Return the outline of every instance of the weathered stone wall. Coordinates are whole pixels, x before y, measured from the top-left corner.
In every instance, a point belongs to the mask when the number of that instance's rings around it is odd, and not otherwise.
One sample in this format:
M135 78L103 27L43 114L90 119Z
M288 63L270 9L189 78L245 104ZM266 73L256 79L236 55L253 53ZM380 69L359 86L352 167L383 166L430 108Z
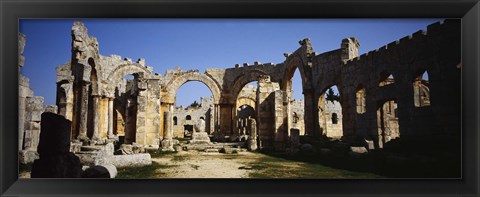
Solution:
M352 54L344 54L352 51L350 45L359 46L356 42L351 43L352 39L343 41L341 50L318 55L313 60L314 85L316 90L324 90L315 93L317 101L329 85L337 85L340 91L343 120L343 138L352 140L357 136L378 139L377 109L386 101L394 99L398 100L398 121L402 138L425 136L431 136L433 131L438 134L452 134L457 132L461 125L459 117L460 111L460 74L461 70L460 55L460 22L456 20L446 20L443 24L437 23L428 26L426 31L422 30L401 39L388 44L378 49L355 58L355 49ZM426 70L429 74L431 105L426 107L414 107L413 83L415 78ZM356 111L356 92L359 85L365 87L366 111L360 115ZM395 83L379 87L379 83L384 72L392 73ZM350 47L346 51L345 43ZM452 95L450 98L441 95Z
M214 110L213 105L213 97L209 98L201 98L200 107L188 107L184 108L183 106L175 107L173 113L173 121L174 119L173 128L173 137L178 137L183 138L186 130L185 125L189 125L194 132L194 126L200 118L204 118L206 122L206 132L210 134L213 133L212 126L213 122L213 118L211 116L211 112ZM187 120L187 116L190 116L190 120Z
M165 112L174 112L175 96L178 89L187 81L198 81L203 83L211 90L213 98L207 112L201 111L205 116L209 116L210 134L221 137L238 133L237 108L244 104L248 104L256 110L256 120L260 147L273 147L276 138L278 142L287 140L285 136L275 134L281 132L289 133L291 128L299 128L301 135L315 136L342 137L344 141L353 142L359 139L372 140L380 147L379 143L386 138L418 138L436 135L456 135L460 126L460 75L461 69L460 56L460 20L446 20L443 24L437 23L428 26L426 31L420 31L375 50L359 55L360 42L355 37L343 38L338 49L320 54L315 54L309 39L299 41L300 47L291 54L285 53L285 61L278 64L255 62L251 65L247 63L237 64L232 68L206 69L205 74L194 70L168 69L164 76L152 73L152 68L145 66L145 59L140 59L133 63L131 59L113 55L107 57L99 55L97 38L89 36L83 24L76 22L72 29L72 59L57 69L57 101L59 113L72 120L74 137L93 137L86 135L87 127L89 110L93 110L96 115L92 120L98 120L92 130L99 131L99 138L110 138L109 132L117 134L125 133L126 142L135 142L146 145L158 145L159 140L166 135L164 122L173 123L174 115L170 115L168 120L164 119ZM304 100L292 102L291 95L292 91L291 82L294 72L298 69L301 75ZM398 114L394 117L384 115L380 119L378 111L386 103L395 100ZM325 93L333 84L338 87L340 97L336 102L325 101ZM244 86L252 81L258 81L258 90L254 95L240 92ZM124 76L134 74L137 86L126 91ZM174 136L180 136L184 128L179 128L182 115L177 115L177 125L173 126ZM428 82L416 80L426 70L429 75ZM393 76L392 83L382 84L387 72ZM389 127L392 131L389 135L385 135L385 131L380 132L379 127ZM89 100L98 104L95 109L87 108ZM417 100L425 95L429 96L428 100ZM111 99L115 110L109 109ZM336 125L332 116L337 114ZM86 98L99 97L98 101Z

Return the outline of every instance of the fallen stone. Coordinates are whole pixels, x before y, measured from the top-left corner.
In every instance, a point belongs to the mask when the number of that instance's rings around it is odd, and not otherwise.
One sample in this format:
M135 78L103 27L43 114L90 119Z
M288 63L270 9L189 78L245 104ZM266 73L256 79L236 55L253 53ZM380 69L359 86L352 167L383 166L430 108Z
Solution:
M144 154L123 155L115 155L105 159L104 161L105 162L100 165L111 164L118 168L123 167L140 167L144 166L149 165L152 163L150 154L146 153L142 153Z
M176 152L179 152L183 151L183 147L181 146L174 146L174 148Z
M237 149L235 148L231 148L225 147L220 150L221 153L230 154L234 154L238 153Z
M350 151L353 152L362 154L364 153L368 153L368 150L364 147L350 147Z
M217 153L220 151L217 149L206 149L205 152L210 153Z
M85 170L82 174L82 178L110 178L110 174L107 168L106 168L102 166L94 166Z
M125 155L134 154L133 151L133 146L130 144L122 144L119 149L120 150L119 153Z

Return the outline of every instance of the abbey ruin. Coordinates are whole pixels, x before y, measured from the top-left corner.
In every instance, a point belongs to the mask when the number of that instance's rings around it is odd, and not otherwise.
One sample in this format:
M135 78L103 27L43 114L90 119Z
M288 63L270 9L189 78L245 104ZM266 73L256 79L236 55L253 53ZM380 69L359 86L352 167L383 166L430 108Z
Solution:
M116 55L104 56L99 53L99 42L95 37L89 35L86 27L80 22L74 22L72 29L72 52L70 61L57 68L57 113L72 121L71 140L85 144L104 144L109 142L134 143L147 148L172 150L175 138L184 138L194 131L194 126L198 119L206 120L206 130L212 141L249 141L256 144L254 148L284 151L293 146L292 139L336 139L352 145L363 146L370 150L383 148L389 141L399 138L406 141L445 141L459 139L461 124L461 81L460 20L447 20L429 25L426 30L420 30L365 54L358 54L361 41L351 37L339 41L339 48L320 54L315 53L309 38L300 40L298 49L290 53L284 53L285 60L277 64L271 63L235 64L229 68L208 68L204 73L194 70L168 69L164 75L155 73L142 57L136 61ZM196 107L176 107L176 93L181 86L190 81L198 81L206 85L212 92L212 98L202 98L201 105ZM297 68L300 72L304 100L292 100L292 77ZM25 107L20 106L20 111L37 102L33 99L28 99ZM339 89L334 95L330 90L333 85ZM133 75L134 79L124 79L128 75ZM246 85L252 82L257 82L256 86ZM29 128L21 128L22 135ZM422 78L427 73L428 79Z

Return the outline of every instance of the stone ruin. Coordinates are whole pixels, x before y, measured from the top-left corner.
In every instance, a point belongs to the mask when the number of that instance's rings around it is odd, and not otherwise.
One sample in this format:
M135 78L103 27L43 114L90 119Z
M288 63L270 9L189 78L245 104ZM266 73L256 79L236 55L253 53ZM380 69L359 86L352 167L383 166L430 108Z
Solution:
M460 140L461 84L461 21L452 19L428 25L427 30L421 30L369 52L359 55L360 41L353 37L342 39L338 48L320 54L314 53L310 39L299 40L299 49L284 54L286 60L277 64L260 62L237 64L231 68L211 68L202 73L197 70L168 69L164 75L154 73L152 67L146 65L145 59L141 58L136 61L116 55L104 56L99 53L99 41L90 35L82 22L74 22L72 29L72 55L70 60L57 68L57 98L58 114L72 121L71 140L84 146L110 143L133 144L148 149L174 150L175 138L180 136L177 126L182 116L175 107L175 95L180 86L189 81L198 81L206 85L212 92L212 98L202 113L208 113L205 118L207 133L217 139L225 140L227 136L240 136L241 132L249 130L247 145L250 149L271 149L283 151L308 139L336 138L344 143L370 150L383 148L387 144L397 138L407 141L427 143L442 140L447 142L451 139ZM296 69L300 71L304 100L295 102L292 98L292 78ZM38 122L34 115L23 120L35 123L20 129L20 142L24 133L35 133ZM20 113L35 109L34 105L41 102L32 97L29 101L20 102ZM245 104L253 108L253 115L249 118L241 117L238 109ZM339 96L335 101L326 99L327 91L334 85L338 87ZM255 93L246 96L241 91L246 84L257 81ZM133 79L125 79L126 75L133 75ZM21 90L20 99L25 98ZM421 77L428 73L428 79Z

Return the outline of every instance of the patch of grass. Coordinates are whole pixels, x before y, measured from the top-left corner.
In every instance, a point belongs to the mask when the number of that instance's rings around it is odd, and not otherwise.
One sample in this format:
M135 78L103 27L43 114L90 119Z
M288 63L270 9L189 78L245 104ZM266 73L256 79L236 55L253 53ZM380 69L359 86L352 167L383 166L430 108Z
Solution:
M273 157L268 155L263 155L255 161L255 163L250 164L252 170L249 174L250 178L355 178L368 178L381 178L381 176L371 173L356 172L347 170L337 169L325 166L320 164L314 163L296 162L282 158Z
M33 163L29 163L27 164L19 164L19 173L31 172Z
M159 169L164 169L169 168L175 166L166 165L162 165L156 162L152 162L152 164L147 166L139 167L132 167L118 168L118 172L116 178L125 179L129 179L150 178L159 178L155 175L159 174L156 171Z

